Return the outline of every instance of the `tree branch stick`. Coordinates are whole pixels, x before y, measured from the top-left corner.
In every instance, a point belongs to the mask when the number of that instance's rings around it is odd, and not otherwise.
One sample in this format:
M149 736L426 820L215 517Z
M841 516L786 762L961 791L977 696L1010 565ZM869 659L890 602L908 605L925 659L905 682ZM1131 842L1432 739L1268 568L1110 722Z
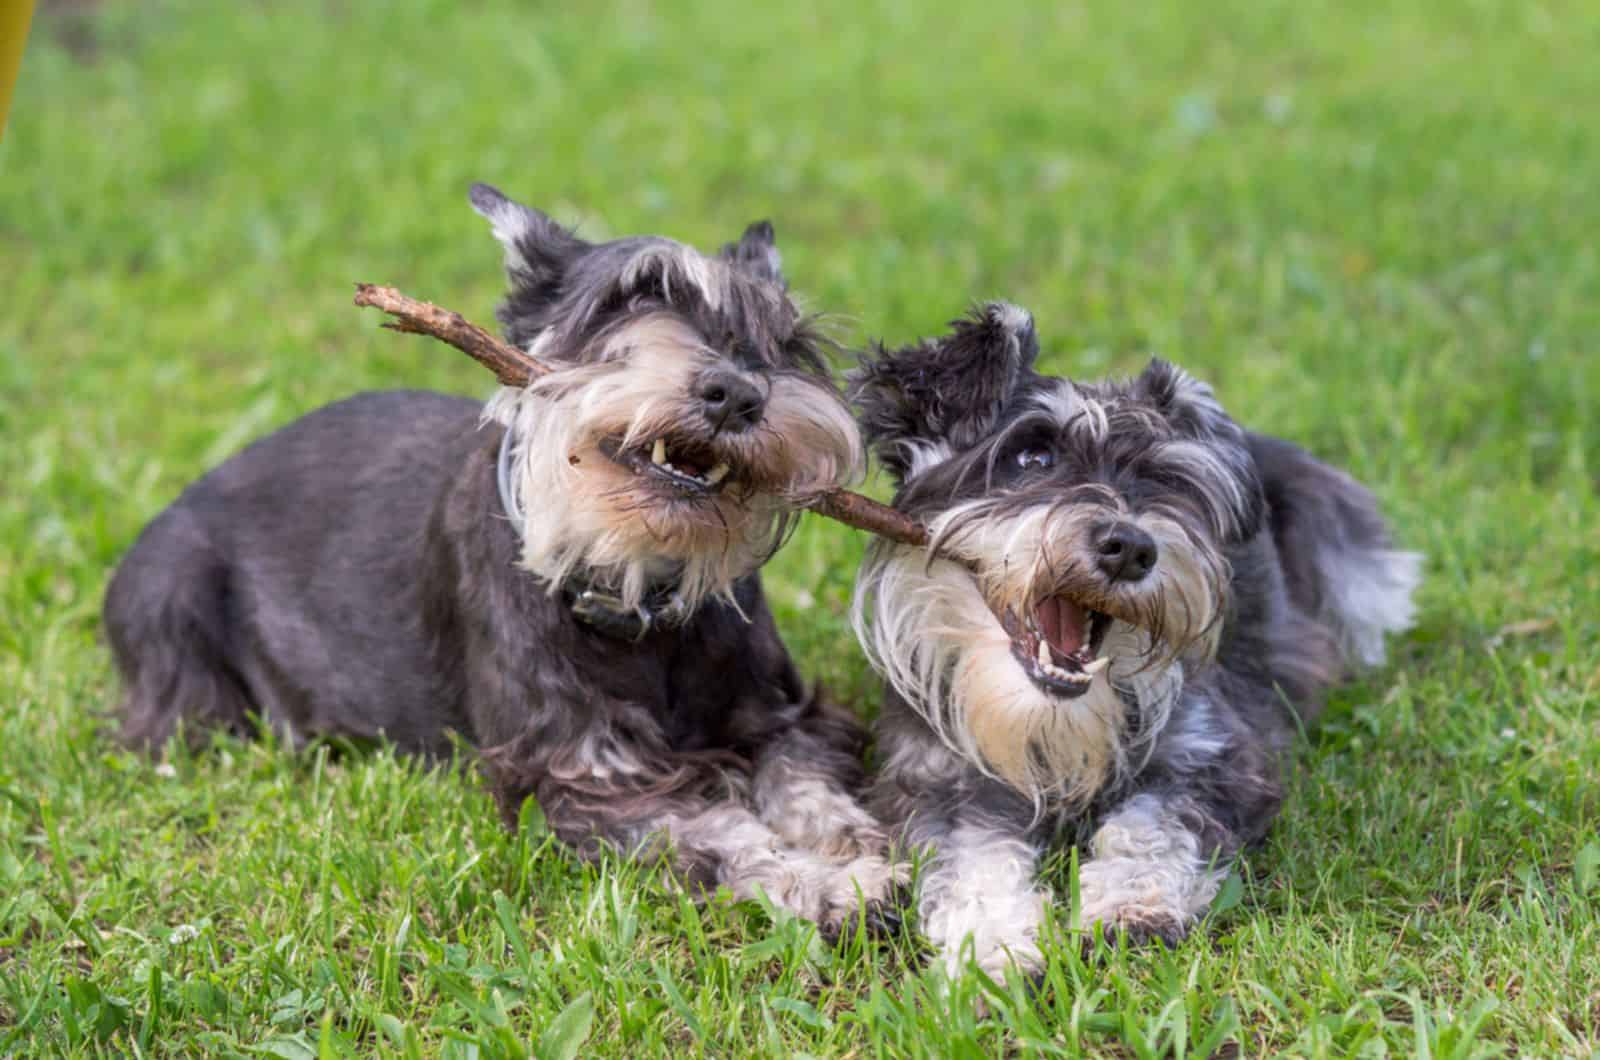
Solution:
M393 287L357 283L356 306L377 308L395 318L382 326L401 333L430 335L458 349L489 369L503 386L522 387L555 369L465 319L460 314L406 296ZM905 545L927 547L929 534L921 524L898 511L853 491L832 489L807 505L812 512Z

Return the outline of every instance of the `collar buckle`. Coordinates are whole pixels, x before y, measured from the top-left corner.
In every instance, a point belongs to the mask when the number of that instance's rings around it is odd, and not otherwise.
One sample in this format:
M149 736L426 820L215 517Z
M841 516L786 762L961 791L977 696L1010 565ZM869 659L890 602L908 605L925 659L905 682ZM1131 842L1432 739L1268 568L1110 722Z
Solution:
M655 623L655 617L644 607L628 608L620 597L592 588L585 588L572 596L570 607L573 614L581 621L608 635L636 642L643 639L651 630Z

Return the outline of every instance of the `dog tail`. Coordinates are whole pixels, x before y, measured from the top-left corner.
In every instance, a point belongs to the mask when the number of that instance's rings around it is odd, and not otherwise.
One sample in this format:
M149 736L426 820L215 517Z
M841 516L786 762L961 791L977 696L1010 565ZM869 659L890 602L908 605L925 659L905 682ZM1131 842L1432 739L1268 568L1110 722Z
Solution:
M1416 615L1413 594L1421 578L1422 554L1396 549L1387 525L1371 492L1343 471L1317 460L1298 446L1273 437L1251 434L1248 441L1268 500L1270 528L1285 572L1288 594L1298 608L1328 628L1337 641L1344 665L1376 666L1385 660L1385 635L1409 629Z
M155 752L175 733L180 719L193 726L192 737L205 728L224 728L244 736L253 732L250 699L242 678L228 662L229 596L228 568L187 513L167 511L150 524L119 567L108 588L103 611L105 633L125 688L119 712L122 740L130 746Z

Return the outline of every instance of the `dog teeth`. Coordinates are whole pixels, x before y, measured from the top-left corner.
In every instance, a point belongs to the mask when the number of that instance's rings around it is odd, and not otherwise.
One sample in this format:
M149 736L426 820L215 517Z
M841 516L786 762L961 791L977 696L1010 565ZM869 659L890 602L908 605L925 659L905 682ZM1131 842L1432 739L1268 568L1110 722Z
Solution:
M666 447L664 439L659 438L655 440L652 452L652 460L655 465L666 465Z
M1095 659L1083 665L1083 672L1091 676L1097 674L1108 666L1111 661L1109 657L1103 656Z
M705 476L705 481L712 485L720 483L729 473L731 469L727 463L719 463L708 472Z
M1037 659L1041 667L1053 668L1053 664L1049 646L1046 640L1041 638L1038 643Z
M1078 684L1087 684L1093 680L1092 676L1080 671L1075 672L1065 670L1052 664L1044 664L1041 668L1045 674L1057 680Z

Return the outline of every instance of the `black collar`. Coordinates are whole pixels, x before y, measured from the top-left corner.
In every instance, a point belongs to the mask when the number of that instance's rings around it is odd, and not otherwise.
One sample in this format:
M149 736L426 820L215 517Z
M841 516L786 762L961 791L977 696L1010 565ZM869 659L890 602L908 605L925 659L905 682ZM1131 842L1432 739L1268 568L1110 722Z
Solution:
M568 577L561 587L562 596L575 618L581 623L604 635L617 639L637 642L654 631L672 630L681 626L688 616L689 610L674 584L650 591L638 607L630 608L610 589L598 586L579 575L575 574Z
M690 610L679 593L676 581L652 588L638 606L630 608L613 588L590 578L584 572L574 572L565 579L559 588L563 599L578 622L606 636L635 643L654 631L677 629L687 619ZM500 441L497 462L497 482L503 509L520 538L523 516L511 470L511 431L507 427Z

